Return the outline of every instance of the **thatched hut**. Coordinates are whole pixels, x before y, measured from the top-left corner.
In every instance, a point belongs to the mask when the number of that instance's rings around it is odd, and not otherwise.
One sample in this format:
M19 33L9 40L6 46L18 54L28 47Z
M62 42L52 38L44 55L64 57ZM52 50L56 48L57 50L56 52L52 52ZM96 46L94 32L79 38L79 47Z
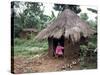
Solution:
M95 31L91 29L89 25L76 14L72 11L70 9L66 9L57 17L58 18L53 21L43 30L35 37L40 40L42 39L46 39L46 38L48 39L48 43L49 47L48 50L49 50L48 52L50 56L53 56L55 52L55 48L56 48L58 41L63 47L64 45L64 55L65 57L69 57L73 55L74 56L76 57L79 56L80 45L79 41L80 43L80 40L84 39L90 36L95 33Z
M23 28L19 35L21 38L27 38L27 39L32 37L33 35L37 35L38 31L37 29L33 28Z

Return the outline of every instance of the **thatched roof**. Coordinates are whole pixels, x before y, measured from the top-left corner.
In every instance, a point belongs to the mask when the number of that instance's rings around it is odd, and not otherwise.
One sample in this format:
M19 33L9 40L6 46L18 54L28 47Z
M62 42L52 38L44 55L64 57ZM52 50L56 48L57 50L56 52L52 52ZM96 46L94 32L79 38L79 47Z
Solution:
M95 31L90 28L90 27L84 20L80 19L80 17L72 11L69 9L67 9L63 11L57 18L58 19L56 19L51 23L49 25L48 24L46 28L39 33L36 37L36 39L40 39L38 40L43 39L50 37L59 38L63 35L65 38L69 38L70 37L72 41L78 41L80 38L80 36L88 37L89 36L92 34L94 34Z

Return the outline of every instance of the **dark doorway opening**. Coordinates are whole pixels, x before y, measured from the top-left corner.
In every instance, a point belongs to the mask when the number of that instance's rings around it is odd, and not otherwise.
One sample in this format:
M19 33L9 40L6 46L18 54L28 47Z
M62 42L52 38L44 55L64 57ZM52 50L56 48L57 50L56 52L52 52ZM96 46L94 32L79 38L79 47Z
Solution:
M60 37L62 38L56 39L58 38L53 38L53 54L55 57L56 46L57 48L58 43L60 43L60 45L64 47L64 36ZM64 55L64 51L63 49L63 53Z

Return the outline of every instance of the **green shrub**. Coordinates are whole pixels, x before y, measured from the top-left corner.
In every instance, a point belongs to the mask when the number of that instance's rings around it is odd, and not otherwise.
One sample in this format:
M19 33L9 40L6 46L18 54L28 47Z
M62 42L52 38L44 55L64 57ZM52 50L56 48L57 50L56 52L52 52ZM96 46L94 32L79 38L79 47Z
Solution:
M16 38L15 37L14 42L15 47L17 45L21 45L26 42L26 39L22 39Z

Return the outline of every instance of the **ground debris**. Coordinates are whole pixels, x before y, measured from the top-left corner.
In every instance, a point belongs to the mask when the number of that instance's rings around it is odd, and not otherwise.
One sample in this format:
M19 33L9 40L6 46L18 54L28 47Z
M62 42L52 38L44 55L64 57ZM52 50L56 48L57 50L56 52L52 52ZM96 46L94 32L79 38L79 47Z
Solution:
M61 59L51 58L46 55L44 56L44 55L38 58L34 58L34 57L30 59L31 58L24 58L18 57L17 59L17 57L13 59L15 60L14 63L14 72L17 73L27 73L32 72L30 73L35 72L51 72L58 71L62 71L71 70L69 69L73 70L77 70L78 69L79 71L80 68L79 63L77 63L75 59L75 61L73 60L69 65L67 61L67 63L63 61L65 60L63 58Z

